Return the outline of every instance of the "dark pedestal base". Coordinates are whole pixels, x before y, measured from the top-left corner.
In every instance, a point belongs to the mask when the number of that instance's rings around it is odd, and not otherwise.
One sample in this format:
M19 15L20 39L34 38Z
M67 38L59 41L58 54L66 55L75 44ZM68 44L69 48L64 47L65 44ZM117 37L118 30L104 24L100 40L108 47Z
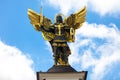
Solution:
M37 80L86 80L87 75L87 71L84 71L78 72L73 68L70 66L62 66L58 65L60 66L54 66L50 68L47 72L37 72Z
M59 65L57 66L53 66L49 69L48 70L47 72L58 72L56 73L61 72L78 72L76 70L69 65Z

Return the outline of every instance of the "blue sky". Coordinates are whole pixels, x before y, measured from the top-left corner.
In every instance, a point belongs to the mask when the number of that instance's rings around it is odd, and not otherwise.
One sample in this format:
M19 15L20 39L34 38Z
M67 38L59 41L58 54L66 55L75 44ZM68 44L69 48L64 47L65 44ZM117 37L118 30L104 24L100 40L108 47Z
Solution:
M40 11L40 6L44 7L43 8L43 13L46 17L51 19L53 23L54 21L54 15L58 13L62 13L68 16L72 13L73 13L80 9L85 5L87 6L87 10L86 21L80 29L76 30L76 42L74 43L70 43L69 45L71 49L72 53L72 54L69 58L70 63L75 69L79 71L86 70L88 71L88 75L87 80L119 80L120 78L120 69L119 71L120 63L120 10L120 4L119 6L120 0L112 0L108 1L100 0L90 0L92 1L86 0L53 0L10 0L12 1L6 0L1 0L0 3L0 57L0 64L2 65L0 68L0 80L16 80L16 77L20 79L18 80L35 80L35 72L38 71L47 71L53 64L53 60L52 53L50 47L50 46L43 38L40 32L35 31L30 23L30 21L28 18L27 12L28 8L30 8L39 13ZM14 76L13 77L14 73L17 77Z

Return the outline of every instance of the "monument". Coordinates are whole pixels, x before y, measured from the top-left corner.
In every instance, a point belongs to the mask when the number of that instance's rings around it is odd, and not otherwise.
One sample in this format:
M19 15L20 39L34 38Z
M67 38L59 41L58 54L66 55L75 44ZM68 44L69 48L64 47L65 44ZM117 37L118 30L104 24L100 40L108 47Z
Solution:
M68 58L71 53L71 51L67 43L68 42L74 42L75 40L75 30L81 27L82 25L85 21L86 11L86 6L79 11L74 14L72 14L67 18L62 14L57 14L55 17L55 22L52 24L51 20L45 17L42 13L42 12L39 14L30 9L28 9L28 16L30 20L30 22L33 26L35 30L42 32L42 34L43 38L49 42L52 48L53 55L54 61L54 65L46 72L37 72L37 80L86 80L87 75L87 71L83 71L79 72L77 71L72 67L70 65L68 61ZM64 21L63 19L64 17Z

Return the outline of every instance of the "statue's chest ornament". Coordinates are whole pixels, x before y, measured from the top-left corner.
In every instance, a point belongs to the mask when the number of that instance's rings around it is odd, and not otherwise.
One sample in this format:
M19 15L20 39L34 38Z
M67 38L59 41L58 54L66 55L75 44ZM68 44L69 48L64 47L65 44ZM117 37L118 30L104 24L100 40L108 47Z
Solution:
M58 29L58 34L57 35L61 36L62 34L62 29L64 28L63 24L59 24L54 26Z

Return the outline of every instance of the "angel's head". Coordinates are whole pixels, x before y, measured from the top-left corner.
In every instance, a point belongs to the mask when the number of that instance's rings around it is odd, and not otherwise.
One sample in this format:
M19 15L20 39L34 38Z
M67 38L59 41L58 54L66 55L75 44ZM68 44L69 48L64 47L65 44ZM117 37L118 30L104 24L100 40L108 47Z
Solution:
M58 23L63 23L63 20L61 14L57 14L55 18L55 22Z

